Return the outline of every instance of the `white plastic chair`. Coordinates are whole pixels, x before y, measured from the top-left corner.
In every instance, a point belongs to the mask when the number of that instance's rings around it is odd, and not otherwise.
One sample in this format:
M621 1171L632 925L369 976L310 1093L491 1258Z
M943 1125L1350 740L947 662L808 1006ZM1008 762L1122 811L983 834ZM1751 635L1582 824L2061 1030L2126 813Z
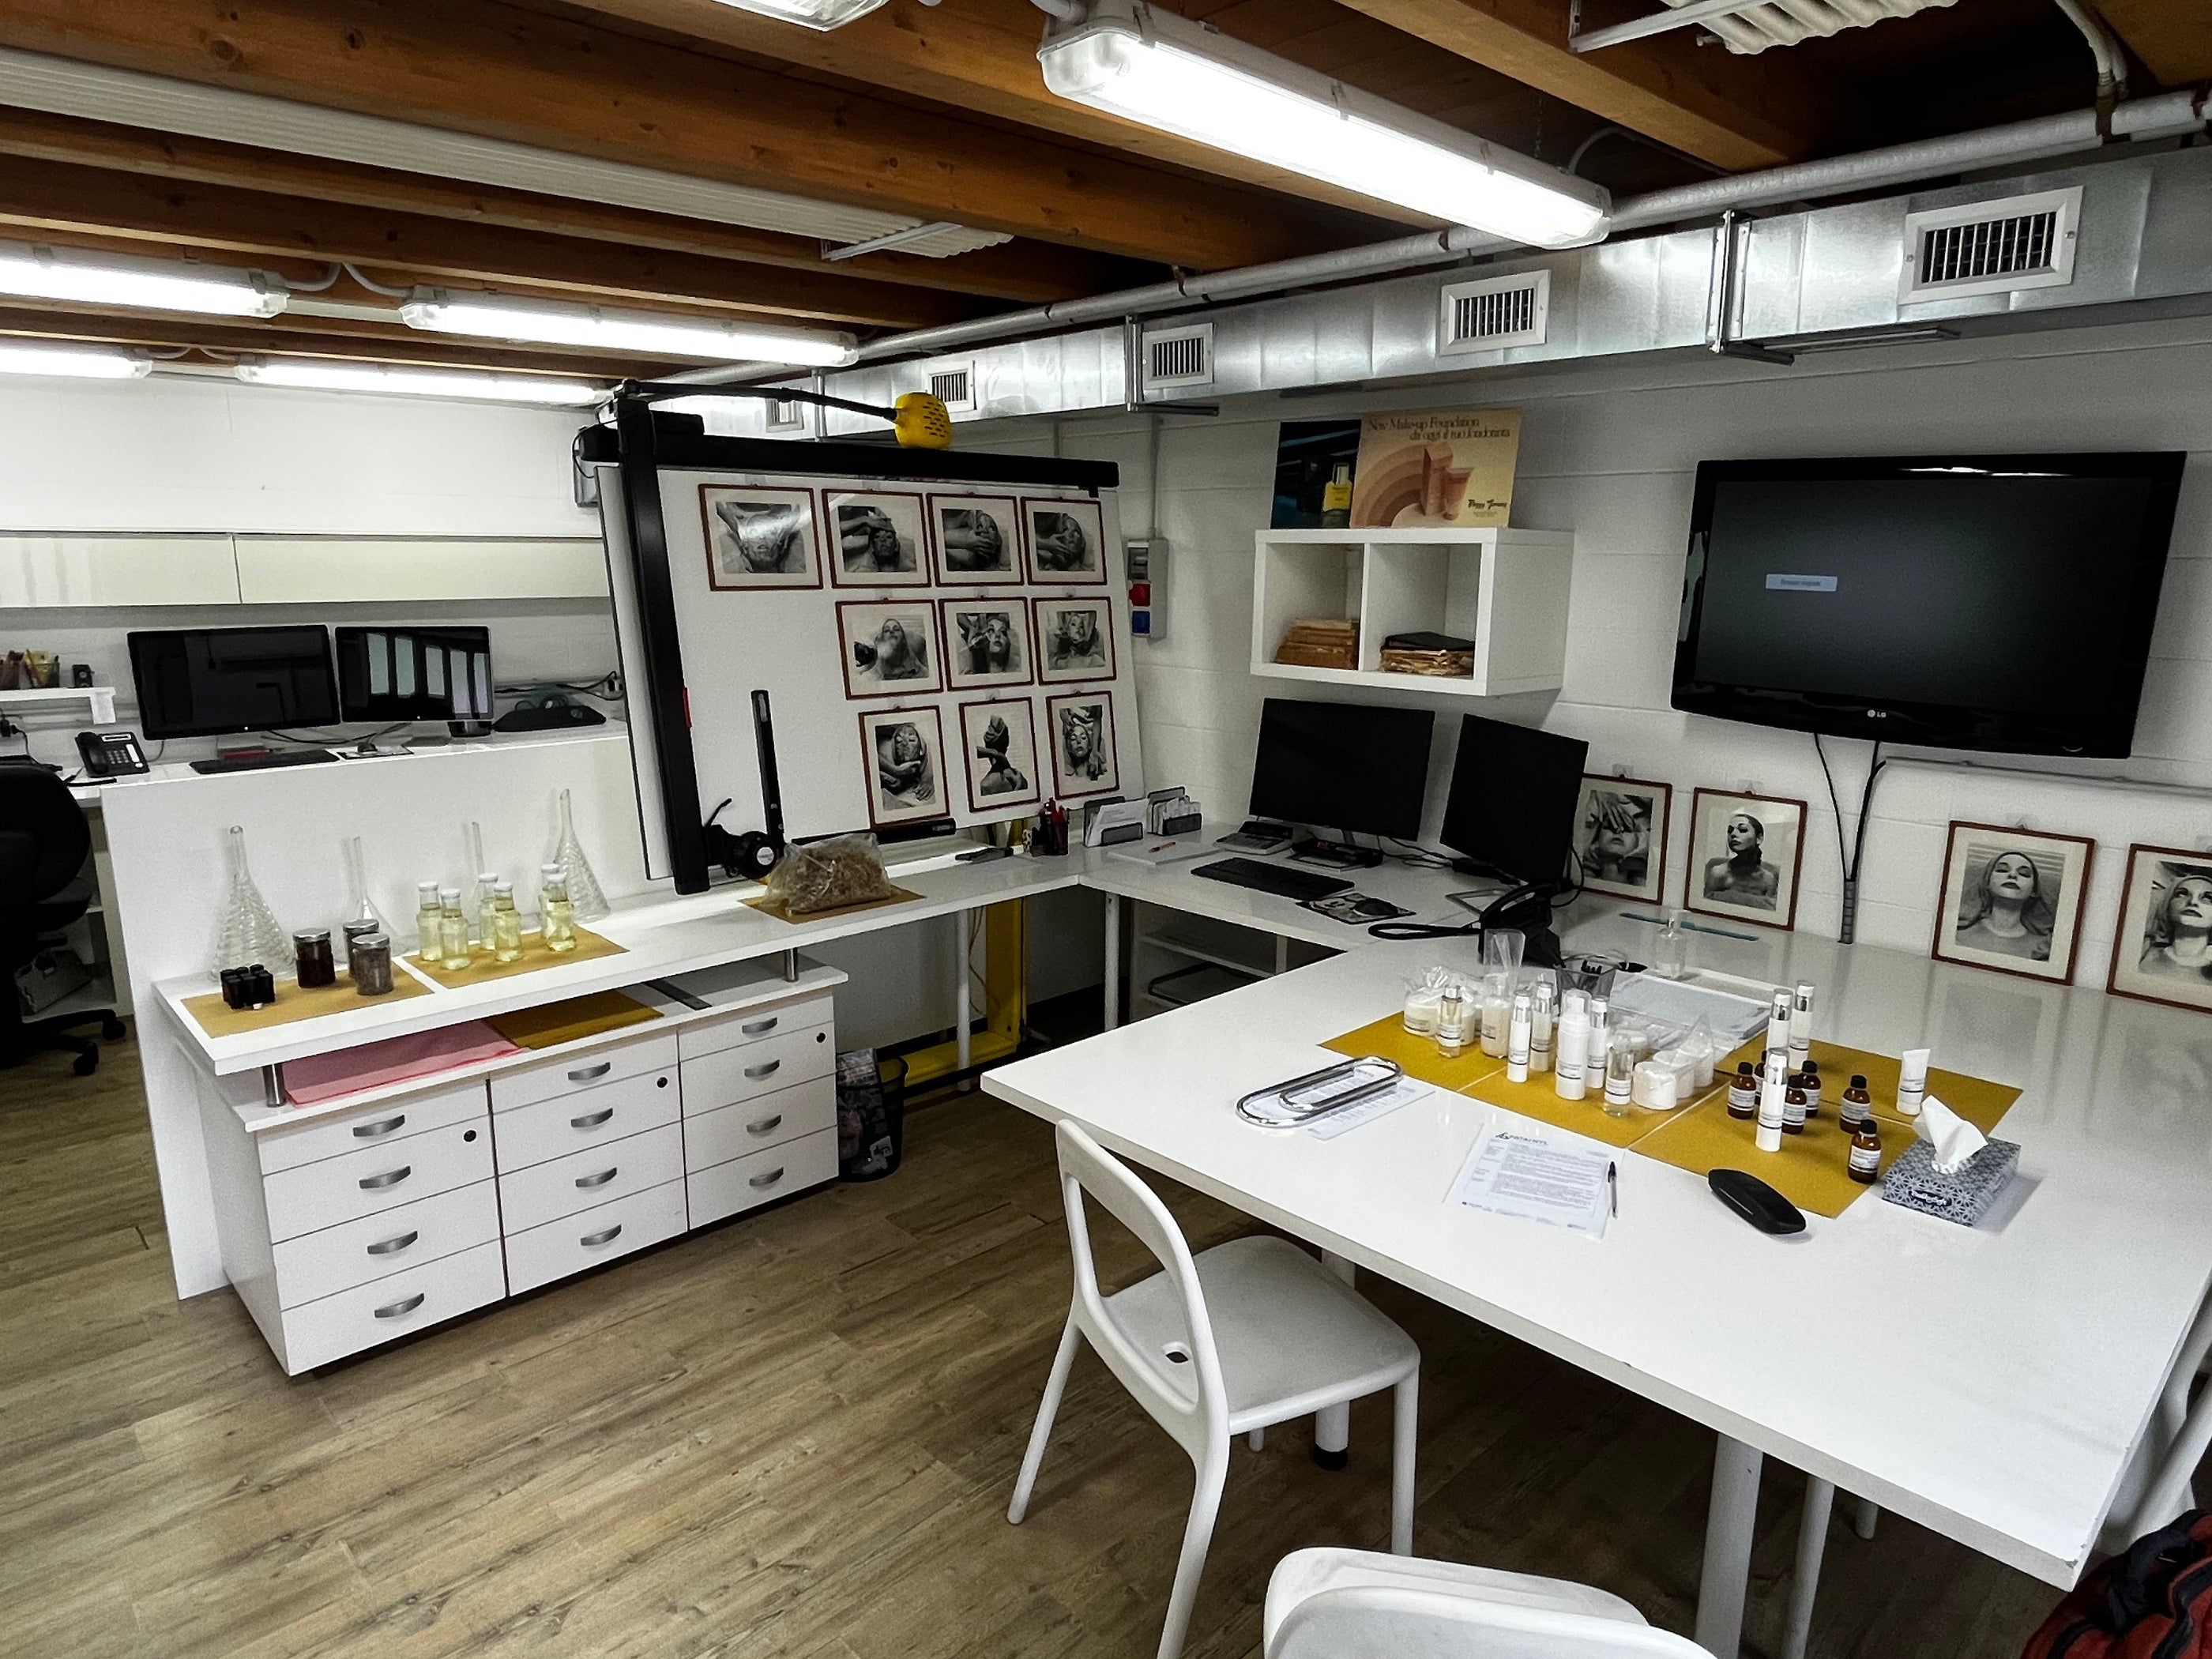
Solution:
M1264 1659L1711 1659L1687 1638L1652 1629L1630 1603L1607 1593L1570 1582L1452 1564L1334 1548L1310 1548L1293 1553L1279 1563L1270 1580L1264 1612Z
M1083 1130L1063 1120L1055 1133L1075 1281L1072 1305L1007 1513L1014 1524L1024 1518L1079 1342L1086 1339L1135 1400L1192 1457L1196 1486L1158 1652L1160 1659L1176 1659L1186 1636L1224 1486L1232 1438L1291 1419L1395 1388L1391 1547L1401 1556L1411 1553L1419 1350L1403 1331L1297 1246L1272 1236L1241 1238L1192 1256L1179 1226L1155 1194ZM1098 1284L1083 1200L1086 1192L1137 1237L1165 1269L1108 1297Z

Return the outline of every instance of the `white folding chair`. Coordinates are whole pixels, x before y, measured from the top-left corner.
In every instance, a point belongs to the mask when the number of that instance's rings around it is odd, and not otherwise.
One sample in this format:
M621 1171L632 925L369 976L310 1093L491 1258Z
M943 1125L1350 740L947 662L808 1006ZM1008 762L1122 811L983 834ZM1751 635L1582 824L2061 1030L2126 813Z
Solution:
M1419 1350L1398 1327L1295 1245L1274 1237L1247 1237L1192 1256L1179 1226L1155 1194L1080 1128L1061 1121L1055 1135L1073 1267L1074 1296L1007 1513L1012 1523L1023 1520L1079 1343L1085 1339L1136 1401L1192 1457L1197 1485L1158 1652L1160 1659L1176 1659L1183 1644L1220 1501L1232 1439L1338 1404L1395 1388L1391 1547L1401 1556L1411 1553ZM1162 1264L1164 1270L1108 1297L1098 1284L1083 1199L1085 1192L1124 1224Z
M1652 1629L1631 1604L1606 1592L1570 1582L1445 1563L1334 1548L1309 1548L1285 1557L1271 1577L1264 1612L1264 1659L1711 1659L1687 1638Z

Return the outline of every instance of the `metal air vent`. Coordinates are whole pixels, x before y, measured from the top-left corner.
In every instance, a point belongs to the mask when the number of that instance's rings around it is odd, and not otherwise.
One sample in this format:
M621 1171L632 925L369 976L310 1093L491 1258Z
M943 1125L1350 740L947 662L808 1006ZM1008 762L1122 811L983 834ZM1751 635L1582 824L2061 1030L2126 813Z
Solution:
M766 404L765 428L769 432L803 432L807 428L806 404L796 399L775 399Z
M2001 293L2068 284L2072 281L2082 191L2077 187L1908 214L1905 220L1905 249L1899 298L1905 301Z
M927 390L951 412L974 412L977 408L975 363L972 359L954 363L935 363L927 368Z
M1144 389L1148 392L1155 389L1211 384L1213 379L1213 325L1209 323L1146 332L1144 338Z
M1438 355L1453 355L1544 344L1547 334L1550 270L1540 270L1508 276L1444 285L1441 291L1437 341Z

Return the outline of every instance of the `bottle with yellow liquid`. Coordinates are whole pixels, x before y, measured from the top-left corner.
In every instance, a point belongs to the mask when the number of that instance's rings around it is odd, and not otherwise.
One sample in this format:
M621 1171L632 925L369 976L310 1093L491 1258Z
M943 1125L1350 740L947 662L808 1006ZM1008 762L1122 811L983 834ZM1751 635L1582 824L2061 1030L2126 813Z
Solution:
M495 959L501 963L520 960L523 954L520 917L514 898L512 882L501 879L493 882L486 913L489 923L488 930Z
M418 883L418 935L417 960L429 965L441 963L443 955L442 923L443 912L439 884L434 880Z
M541 865L540 908L542 934L547 950L561 954L577 948L574 910L560 866L556 864Z
M461 890L456 886L441 888L441 946L442 953L441 966L447 972L463 971L471 964L468 923L461 905Z
M1352 493L1352 463L1340 461L1335 464L1333 477L1323 486L1321 522L1323 528L1344 528L1349 526Z

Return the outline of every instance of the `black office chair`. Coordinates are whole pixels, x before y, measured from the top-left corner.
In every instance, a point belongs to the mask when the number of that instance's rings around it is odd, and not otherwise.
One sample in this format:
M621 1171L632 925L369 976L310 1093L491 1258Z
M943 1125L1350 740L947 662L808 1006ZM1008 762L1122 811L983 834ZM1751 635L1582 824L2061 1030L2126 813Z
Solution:
M88 1076L98 1067L100 1052L96 1041L64 1034L60 1027L100 1019L105 1036L120 1037L124 1029L112 1011L83 1012L58 1019L25 1020L16 991L15 974L37 957L46 937L86 914L92 893L82 878L90 847L90 832L83 814L66 785L43 767L18 763L0 766L0 1067L19 1064L36 1050L52 1049L74 1053L76 1073Z

